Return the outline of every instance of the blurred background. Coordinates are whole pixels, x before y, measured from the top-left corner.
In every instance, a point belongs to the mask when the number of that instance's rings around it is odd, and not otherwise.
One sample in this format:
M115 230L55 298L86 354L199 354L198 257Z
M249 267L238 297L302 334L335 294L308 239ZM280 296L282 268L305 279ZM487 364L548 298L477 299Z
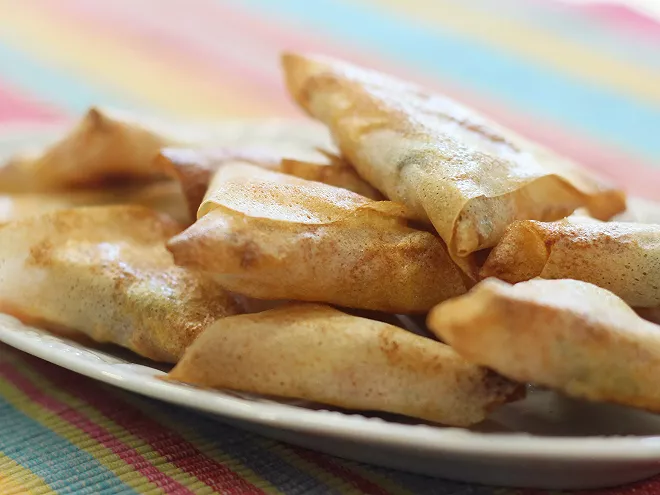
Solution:
M308 51L329 54L395 74L429 86L474 107L493 118L627 185L636 194L660 200L660 0L613 2L563 0L23 0L0 0L0 130L8 132L69 120L93 104L109 105L185 119L268 117L303 118L284 92L277 57L282 50Z

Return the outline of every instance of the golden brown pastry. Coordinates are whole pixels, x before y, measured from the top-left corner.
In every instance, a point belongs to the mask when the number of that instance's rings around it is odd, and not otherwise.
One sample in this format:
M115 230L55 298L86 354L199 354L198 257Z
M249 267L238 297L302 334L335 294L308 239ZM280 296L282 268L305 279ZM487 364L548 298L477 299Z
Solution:
M180 230L180 226L167 217L141 206L113 206L63 210L11 222L0 226L0 311L11 314L27 323L39 324L49 329L71 335L84 334L97 341L119 344L151 359L175 363L186 348L204 328L217 319L237 313L240 309L232 297L208 276L175 266L164 245L165 241Z
M250 164L234 162L219 169L199 210L197 222L168 242L168 247L178 265L211 272L226 289L257 298L324 302L350 307L405 313L424 312L441 300L464 293L466 288L459 269L451 260L442 241L432 234L408 227L404 206L391 202L372 200L343 189L271 171Z
M304 149L289 155L283 155L279 152L263 148L218 148L214 149L196 148L166 148L156 157L156 167L179 181L186 198L191 217L196 219L197 211L205 195L214 174L223 165L237 161L253 164L268 170L278 171L305 179L320 182L347 189L372 199L382 200L382 195L360 178L352 167L335 155L319 151L312 152ZM307 156L306 159L292 157L297 155Z
M6 161L0 160L0 193L36 193L80 189L109 185L127 185L163 178L163 171L154 166L154 158L163 147L247 147L264 146L288 156L305 161L327 160L317 148L333 152L334 148L326 129L314 123L283 120L225 121L198 123L177 122L137 115L117 109L102 109L93 107L65 136L35 152L18 154Z
M136 186L126 186L101 189L94 189L63 192L0 194L0 223L58 210L87 206L96 206L126 204L135 204L145 206L167 214L184 225L190 225L190 221L187 206L179 183L174 181L160 181L155 183Z
M322 165L305 161L289 158L291 157L283 157L276 170L280 172L298 177L304 179L319 182L351 191L371 199L379 201L385 199L379 192L368 183L361 179L352 166L338 156L330 154L326 154L327 161Z
M66 136L37 153L30 155L19 155L12 158L0 168L0 191L13 193L20 192L46 192L98 186L117 180L129 178L135 182L152 180L161 176L160 172L153 168L153 158L162 147L177 144L173 139L148 128L124 114L105 111L92 107L82 119Z
M571 278L595 284L613 292L633 307L660 307L660 225L613 222L603 222L575 217L556 222L519 221L510 225L499 244L492 250L480 272L482 278L495 277L513 283L537 277L549 279Z
M205 196L214 174L222 164L234 161L244 161L248 163L260 162L259 166L275 169L277 164L273 162L271 156L250 150L236 149L169 148L161 149L156 157L154 166L180 183L181 189L186 201L190 220L194 221L197 217L197 211Z
M418 336L386 323L352 316L326 306L310 304L298 304L256 314L231 317L218 321L201 334L170 374L169 379L212 388L223 388L313 401L350 409L386 411L416 417L449 425L466 426L480 422L490 410L521 395L520 387L486 370L465 361L449 347L433 340Z
M592 215L600 219L607 219L625 208L624 194L599 180L569 161L489 121L475 112L449 99L388 76L325 57L288 54L283 59L286 82L290 93L302 108L329 127L342 153L354 165L361 176L392 200L405 204L419 220L430 221L447 244L450 252L471 277L476 276L469 254L493 246L498 242L508 224L517 219L557 220L568 215L580 206L587 206Z
M660 326L643 320L622 300L607 290L577 280L534 280L513 285L494 279L489 279L480 283L467 294L439 305L429 314L428 327L468 361L490 368L513 380L551 387L574 397L611 402L660 412L660 388L656 379L660 371Z

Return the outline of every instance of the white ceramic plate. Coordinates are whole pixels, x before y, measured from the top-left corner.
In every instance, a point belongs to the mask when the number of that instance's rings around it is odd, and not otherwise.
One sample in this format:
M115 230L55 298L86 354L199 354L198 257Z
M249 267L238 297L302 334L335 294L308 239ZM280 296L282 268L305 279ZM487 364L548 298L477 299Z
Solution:
M303 402L279 402L247 394L206 391L157 379L163 372L129 353L88 348L38 329L25 326L10 316L0 314L0 341L53 363L95 379L124 389L207 413L222 421L294 444L348 458L403 470L463 481L508 486L560 489L598 488L632 482L660 473L660 416L611 405L594 404L567 399L548 391L532 390L526 400L499 408L480 428L466 430L429 425L391 416L378 417L323 409ZM31 137L17 136L0 141L0 155L26 143L36 144L54 134L41 132ZM246 124L226 126L235 136L245 136ZM267 138L272 125L262 127Z

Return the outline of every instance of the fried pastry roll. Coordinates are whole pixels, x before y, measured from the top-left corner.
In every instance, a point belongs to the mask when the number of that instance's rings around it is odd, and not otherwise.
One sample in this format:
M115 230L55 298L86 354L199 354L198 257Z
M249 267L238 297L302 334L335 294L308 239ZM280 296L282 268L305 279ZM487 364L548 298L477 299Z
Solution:
M442 241L432 233L408 227L405 207L396 203L371 200L347 190L264 169L247 163L237 162L219 169L198 212L198 221L170 241L168 247L178 265L212 273L221 284L232 291L256 298L323 302L357 308L406 313L424 312L438 302L465 292L466 284L458 267L452 262Z
M290 93L299 105L311 115L328 126L343 155L354 165L361 176L392 200L405 204L418 219L431 222L448 247L450 253L472 278L476 278L475 267L470 257L473 252L494 246L512 221L520 219L559 220L583 205L598 219L607 219L626 208L624 194L568 160L490 121L476 112L450 99L389 76L326 57L286 54L283 59L286 82Z
M27 323L34 324L68 335L85 335L96 341L118 344L156 361L176 362L186 348L204 328L219 318L238 313L241 309L234 298L209 276L176 266L165 246L165 241L182 228L170 218L138 205L83 208L57 211L0 225L0 311L10 314Z
M350 409L384 411L416 417L449 425L466 426L480 422L492 409L521 395L521 387L485 369L467 362L446 345L411 333L383 322L352 316L326 306L313 304L297 304L254 314L226 318L217 322L201 334L170 374L169 379L211 388L223 388L312 401Z
M575 217L554 222L519 221L510 225L499 244L491 251L480 273L483 278L494 277L513 283L537 277L552 279L570 278L585 281L612 291L633 307L651 308L660 306L660 225L616 222L603 222Z
M429 314L428 326L434 333L468 361L491 369L513 380L547 386L577 398L617 403L660 413L660 388L656 379L660 371L660 327L641 318L622 300L611 292L589 283L573 280L549 280L537 279L513 285L494 279L488 279L475 286L468 294L439 305Z

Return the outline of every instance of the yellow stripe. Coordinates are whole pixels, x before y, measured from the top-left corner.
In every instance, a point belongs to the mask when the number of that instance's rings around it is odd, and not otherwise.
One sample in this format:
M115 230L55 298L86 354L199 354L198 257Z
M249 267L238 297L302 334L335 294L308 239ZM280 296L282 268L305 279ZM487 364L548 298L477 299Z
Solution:
M244 117L262 115L269 110L269 104L247 97L239 88L221 87L195 74L190 74L168 64L142 54L121 39L111 39L82 26L45 14L36 8L31 8L24 2L0 0L0 39L64 67L84 75L87 80L100 86L111 86L138 100L161 110L184 117L201 118L211 118L221 116Z
M33 495L38 495L50 492L50 488L45 481L31 471L6 456L0 452L0 467L2 470L0 473L0 493L4 495L22 494Z
M102 465L129 486L137 491L154 490L158 487L137 472L109 449L105 447L75 426L70 424L55 414L44 415L43 407L35 403L19 389L4 378L0 378L0 386L3 392L4 399L17 410L68 441L80 449L89 453Z
M213 448L207 440L198 438L192 439L182 434L182 424L170 424L171 428L176 430L178 434L201 450L200 443L207 447L202 451L207 455L211 454L228 468L265 492L275 495L285 495L274 486L238 461L225 453ZM29 377L35 386L68 404L80 402L80 400L60 390L48 382L47 378L30 369L28 365L12 354L2 358L14 365L19 366L22 374ZM204 494L209 487L193 476L168 463L167 464L176 474L171 476L189 488L196 493ZM86 407L83 414L98 424L101 424L110 431L117 434L125 430L112 422L107 418L91 407ZM159 457L148 444L130 435L132 439L130 445L148 458L152 462L155 457ZM53 422L50 417L41 424L54 431L55 425L63 421L58 418ZM145 407L141 405L139 409L149 409L149 417L163 416L155 408ZM26 396L11 384L0 378L0 383L5 382L24 398ZM92 454L97 459L102 462L96 446ZM72 441L71 437L64 436L59 428L57 433ZM96 441L88 437L90 442L99 445ZM111 455L111 451L101 446ZM122 481L130 484L129 482L121 477ZM195 483L190 483L191 478ZM108 425L112 423L112 428ZM136 475L141 476L136 471ZM80 406L77 410L81 410Z
M0 387L11 387L11 394L5 394L5 399L17 409L91 454L101 463L132 487L144 489L144 484L149 482L136 471L131 480L125 479L125 468L119 473L119 464L128 465L120 458L85 434L85 441L80 440L80 431L55 415L38 414L44 410L34 403L16 387L5 379L0 378ZM225 465L231 470L267 493L275 495L284 495L280 491L243 464L226 453L214 447L212 443L201 436L190 427L174 421L147 402L136 396L122 394L123 398L168 428L174 429L179 435L206 455ZM77 410L96 424L102 424L114 437L121 437L122 441L145 456L153 464L158 461L163 461L159 468L173 478L196 493L204 493L208 486L196 478L170 463L153 451L149 445L117 425L92 407L84 407L77 406ZM257 436L257 441L261 443L265 449L276 449L275 455L281 457L284 461L316 478L322 483L333 488L343 494L352 495L361 493L346 481L299 457L294 450L283 444L272 443ZM67 404L77 404L80 400L54 386L13 353L8 353L1 359L21 369L20 373L29 379L39 391ZM359 473L371 481L390 489L396 488L395 493L409 494L401 488L393 485L392 481L371 473ZM140 481L133 479L139 477Z
M313 475L325 484L342 493L361 493L342 478L334 475L321 467L300 457L293 449L284 444L279 443L269 444L267 440L258 440L264 444L264 448L272 450L276 450L277 455L287 462L300 470ZM413 493L407 490L394 479L382 476L367 469L361 467L358 463L341 459L336 459L335 462L354 472L369 481L381 487L385 490L394 494L405 495L413 495Z
M168 416L148 402L137 396L122 393L122 398L137 408L146 412L148 416L167 428L174 430L181 437L188 442L205 455L224 465L229 469L253 485L265 492L275 495L285 495L281 491L244 464L223 451L214 446L213 442L194 431L193 427L186 424L182 424L173 420Z
M80 399L50 384L47 378L36 372L15 353L7 353L2 359L20 369L20 373L31 381L39 391L66 404L76 404L79 412L96 424L100 424L114 436L144 456L153 464L158 464L158 469L196 493L203 493L207 486L192 475L165 461L165 459L152 450L149 444L134 436L92 407L87 405L80 407ZM125 399L139 409L147 412L149 417L155 418L166 427L173 429L188 442L194 445L207 456L217 460L265 492L280 495L280 491L243 464L215 447L190 427L174 421L147 402L136 396L122 395ZM344 479L326 471L321 467L300 457L294 450L284 444L274 443L260 437L254 437L266 449L275 450L274 454L299 470L318 479L322 483L344 494L351 495L361 493ZM362 477L395 493L403 495L413 495L394 480L374 473L351 462L348 468L356 472ZM89 452L102 463L101 456L106 457L97 450L99 447L85 447ZM72 437L63 435L52 420L43 425L56 431L70 441ZM113 455L112 452L88 437L91 442ZM15 392L30 401L21 391L9 384ZM124 482L131 483L119 476ZM117 460L126 463L117 456ZM7 382L0 378L0 383ZM66 423L63 419L58 423ZM345 462L338 459L339 464Z
M606 86L625 93L654 102L660 102L660 70L610 57L607 53L597 52L588 47L557 36L539 25L528 25L489 13L467 8L452 0L438 0L431 2L424 0L362 0L382 7L386 6L425 23L432 23L434 27L447 28L467 38L481 41L495 48L499 48L524 57L535 63L549 66L599 86Z
M4 473L0 472L0 493L12 495L22 493L33 493L21 484L21 479L12 477L10 479L8 472L10 468L7 464L7 460L0 452L0 467L6 472Z
M126 430L91 406L87 405L83 407L77 407L78 411L93 422L103 426L114 438L120 438L122 442L139 453L160 471L196 493L201 493L207 486L193 475L186 472L169 462L162 456L152 449L149 444ZM24 362L13 355L2 358L20 368L20 373L29 378L35 386L43 393L55 398L59 401L68 404L79 403L79 399L48 383L43 376L33 370Z
M116 472L116 464L120 462L127 466L124 461L87 435L84 442L74 442L74 436L79 437L79 430L71 431L75 428L53 414L42 418L38 413L44 411L11 383L0 377L0 386L12 387L11 397L4 397L17 409L81 448L91 453L95 458L118 476L124 482L135 488L144 489L144 485L133 486L132 480L125 479L125 474L121 475ZM285 495L281 491L237 460L216 449L205 439L184 434L184 425L168 422L168 426L190 443L194 445L207 456L211 456L245 479L265 492L274 495ZM20 369L21 374L28 377L38 389L68 404L81 402L80 400L60 390L35 371L13 353L8 353L1 358ZM211 488L194 476L166 462L168 475L171 466L172 472L170 476L194 492L204 494ZM81 413L96 423L101 424L116 436L126 431L92 408L88 407ZM132 439L129 444L153 463L155 458L163 459L146 443L130 435ZM146 407L146 403L141 401L139 408L148 410L148 417L165 417L156 408ZM134 478L139 476L145 484L149 481L136 472ZM107 458L112 460L112 465L103 461ZM103 454L98 449L104 449ZM77 407L78 412L83 408ZM165 420L160 423L166 424Z
M158 464L158 469L196 493L203 493L207 485L170 463L151 449L149 445L103 415L91 406L83 407L78 406L76 410L96 424L100 424L111 434L144 456L153 464ZM164 426L174 429L187 441L199 448L204 454L217 460L250 482L268 493L281 495L281 492L253 471L200 437L197 433L183 425L175 422L141 399L128 395L140 410L147 410L149 417L157 418ZM276 448L275 454L296 468L316 478L322 483L348 495L360 493L346 481L301 458L294 450L283 444L271 443L265 439L257 438L266 450ZM29 379L39 391L66 404L78 404L80 400L51 384L38 373L34 371L16 355L7 353L2 359L21 369L20 373ZM72 436L78 437L77 446L84 444L86 450L112 471L110 464L103 462L107 455L113 456L112 462L113 470L124 482L135 488L131 480L124 479L125 474L119 475L117 463L128 464L87 435L88 440L81 442L78 435L67 435L63 433L56 423L67 423L56 417L54 421L42 422L45 426L63 436L73 443ZM366 479L398 494L407 495L412 494L392 480L361 468L356 464L351 463L350 468ZM14 392L27 400L10 401L14 407L20 407L15 403L31 402L22 392L1 378L0 383L4 382L11 386ZM141 483L148 483L148 480L135 471L135 477L141 477ZM134 480L140 488L144 489L139 480ZM38 405L33 410L41 411ZM34 418L26 409L24 412Z
M287 463L299 470L317 479L323 484L343 494L351 495L362 493L356 488L351 486L349 482L325 470L319 466L302 458L291 448L285 444L270 442L266 439L258 438L255 441L262 445L264 449L268 449Z
M150 416L157 419L160 423L169 428L175 429L183 438L194 445L206 455L225 464L226 453L214 447L212 443L203 438L190 426L178 423L139 397L127 394L124 398L139 408L148 411ZM344 486L343 480L301 459L289 448L282 444L270 442L260 437L255 437L255 441L262 445L264 449L272 450L274 446L277 450L276 454L290 464L316 478L324 484L346 495L351 495L358 493L352 487ZM245 479L252 480L241 474ZM253 472L243 467L245 471ZM236 473L238 471L232 468Z
M268 450L274 451L274 454L299 470L317 479L323 484L343 494L350 495L362 493L347 481L302 458L291 448L284 444L270 441L261 437L255 437L255 441ZM163 425L175 429L187 440L195 445L206 454L216 459L220 459L226 455L222 452L214 448L211 443L206 442L195 432L190 427L175 422L142 399L133 395L125 397L127 401L134 402L137 408L148 410L151 417L157 418ZM393 481L365 470L359 469L361 476L395 493L405 495L411 494ZM225 463L224 459L220 460Z
M414 492L405 489L393 476L391 477L382 476L368 469L363 467L359 464L351 461L338 460L338 462L346 463L350 463L350 469L357 473L364 478L372 482L385 488L389 492L399 495L414 495Z

